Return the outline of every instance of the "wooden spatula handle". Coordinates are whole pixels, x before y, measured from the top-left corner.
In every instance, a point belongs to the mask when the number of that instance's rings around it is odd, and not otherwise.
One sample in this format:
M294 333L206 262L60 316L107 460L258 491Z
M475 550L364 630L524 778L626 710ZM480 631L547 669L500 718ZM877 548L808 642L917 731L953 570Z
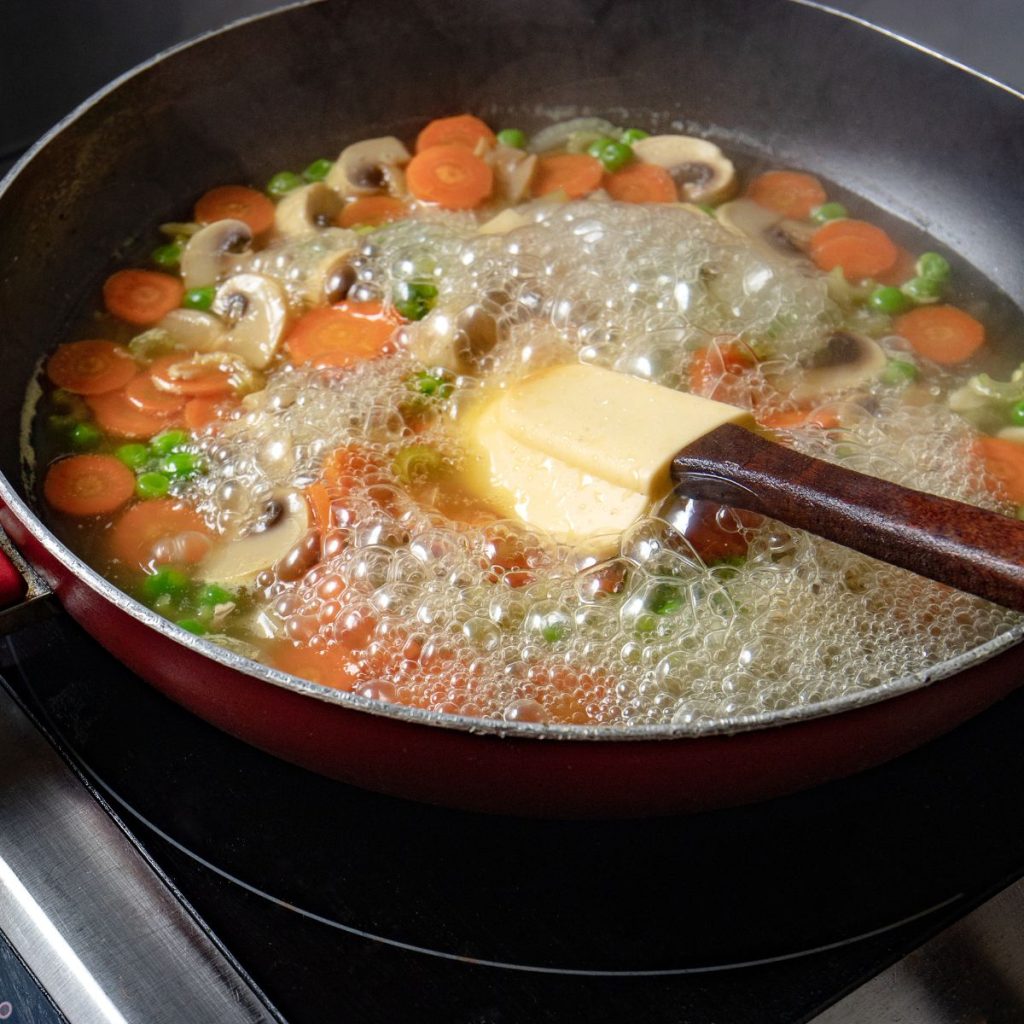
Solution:
M681 494L757 512L941 582L1014 609L1024 611L1024 522L959 502L923 493L803 455L730 423L713 430L682 450L672 462L672 476Z

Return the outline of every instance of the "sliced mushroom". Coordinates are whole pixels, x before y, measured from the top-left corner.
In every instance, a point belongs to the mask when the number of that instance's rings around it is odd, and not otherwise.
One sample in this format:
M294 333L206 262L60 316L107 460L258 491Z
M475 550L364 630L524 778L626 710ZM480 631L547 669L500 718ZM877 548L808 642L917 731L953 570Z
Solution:
M326 185L342 195L365 195L387 191L398 196L405 193L403 166L410 160L411 155L401 141L391 135L366 140L350 145L342 152L325 179Z
M748 199L741 198L725 203L716 210L717 220L727 229L750 240L759 251L776 258L782 256L794 260L802 260L813 230L799 222L791 220Z
M172 310L156 325L170 334L176 346L190 351L211 352L222 346L224 334L224 324L218 317L204 311L183 308Z
M197 566L198 578L218 583L238 586L252 583L261 572L274 567L289 556L291 551L305 536L310 527L307 502L297 492L284 492L273 497L268 504L268 513L255 527L239 537L215 547Z
M888 361L886 354L877 343L865 336L848 331L837 331L829 336L824 345L801 362L805 370L796 380L791 390L791 396L799 402L819 395L850 389L871 381L883 371Z
M424 365L446 368L456 373L480 369L480 360L493 350L499 339L499 329L494 316L484 306L475 304L467 307L455 315L436 310L418 325L418 329L412 334L411 351Z
M312 305L331 304L344 300L357 280L356 272L352 265L352 259L356 252L355 248L326 254L315 264L304 281L303 294L306 301Z
M493 167L495 184L494 197L508 203L519 203L527 196L532 178L536 169L538 157L534 154L528 154L519 148L498 144L486 155Z
M240 220L226 219L213 222L195 233L190 239L183 251L180 264L185 287L189 289L205 287L215 284L229 274L236 272L244 261L243 257L248 253L253 236L249 226Z
M211 308L228 323L219 347L223 350L241 356L249 366L260 370L268 364L278 349L288 321L288 307L285 294L281 286L273 279L262 275L245 273L232 276L218 288Z
M705 140L683 135L659 135L645 138L633 143L634 155L643 162L660 166L667 170L675 182L680 196L683 200L698 203L716 202L726 198L734 192L736 185L735 167L716 145Z
M286 194L279 202L275 210L275 229L278 234L284 236L297 236L328 226L333 223L342 206L342 200L338 193L321 181L294 189Z

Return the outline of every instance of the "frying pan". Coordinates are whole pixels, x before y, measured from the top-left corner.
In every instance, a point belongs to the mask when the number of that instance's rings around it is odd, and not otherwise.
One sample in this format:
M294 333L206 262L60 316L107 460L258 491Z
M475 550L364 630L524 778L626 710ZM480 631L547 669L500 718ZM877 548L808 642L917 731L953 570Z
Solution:
M37 144L0 188L0 319L6 383L0 394L0 523L75 619L141 677L209 722L274 754L350 783L406 797L504 813L606 816L689 811L759 800L857 771L913 748L991 705L1024 681L1023 625L961 657L865 693L738 721L614 730L482 722L376 702L291 677L225 651L172 625L107 583L55 538L38 517L23 446L22 401L41 357L93 301L105 274L142 248L155 223L179 218L214 183L265 181L274 171L372 134L412 135L428 118L470 110L494 124L533 126L569 113L597 114L654 129L707 135L745 163L808 168L902 220L903 239L924 246L923 229L982 272L993 347L1008 367L1021 360L1011 338L1024 291L1018 224L1024 222L1024 104L1021 96L857 22L794 0L629 0L433 0L380 0L371 8L339 0L302 5L248 21L156 58L94 97Z

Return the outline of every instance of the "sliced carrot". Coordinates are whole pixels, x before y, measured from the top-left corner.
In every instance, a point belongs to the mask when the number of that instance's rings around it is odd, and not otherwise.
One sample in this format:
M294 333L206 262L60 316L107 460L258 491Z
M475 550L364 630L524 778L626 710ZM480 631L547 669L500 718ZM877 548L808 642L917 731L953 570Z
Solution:
M637 203L668 203L678 201L678 193L674 180L665 168L653 164L633 163L614 173L604 176L603 187L613 199L624 202Z
M358 362L377 358L392 351L392 335L401 322L395 315L385 311L378 303L359 303L343 302L331 306L314 309L297 321L284 342L295 362L310 363L316 366L346 367Z
M153 271L128 269L117 272L107 279L103 287L103 296L106 309L115 316L129 323L140 326L148 326L156 323L172 310L180 306L184 293L184 285L177 277Z
M743 394L742 377L745 372L755 365L756 361L750 350L739 342L728 341L701 348L695 352L690 366L689 381L691 393L716 400L740 404Z
M222 369L215 365L198 366L187 377L171 376L171 368L177 365L189 362L190 357L188 353L176 352L159 358L152 363L149 369L149 374L156 388L166 390L181 396L214 398L226 396L232 391L232 380L230 372Z
M185 404L184 396L158 388L150 375L143 373L131 380L124 389L124 395L129 402L144 413L155 416L170 416L181 411Z
M841 266L846 279L855 280L884 274L895 266L899 257L899 249L882 229L866 222L852 219L837 219L829 222L815 232L809 243L809 252L814 263L825 272Z
M183 543L176 545L175 562L179 564L189 564L199 561L209 551L209 532L202 518L195 510L175 499L141 501L127 509L113 525L108 534L107 543L111 555L132 569L144 568L153 564L156 559L154 548L158 542L172 538L182 538Z
M184 406L183 415L185 426L193 432L199 432L214 423L227 418L238 405L238 401L216 397L196 397L188 400Z
M415 149L418 154L426 149L440 145L459 144L472 150L482 141L491 146L496 143L496 137L493 131L481 120L473 115L463 114L433 120L426 125L417 137Z
M46 368L47 375L53 384L68 391L82 395L95 395L120 389L134 377L138 368L127 349L110 341L100 340L84 340L60 345L49 359Z
M531 183L532 194L536 196L541 196L560 191L564 192L570 199L585 196L599 187L604 173L602 163L587 154L557 153L539 157Z
M760 205L792 218L801 219L809 217L813 209L826 201L827 195L821 181L812 175L801 172L779 170L763 173L752 180L747 191L748 197Z
M899 286L905 283L916 275L916 257L906 249L897 246L898 252L897 259L890 269L875 275L876 280L881 284L889 286Z
M376 226L402 219L408 214L408 206L401 200L390 196L377 195L357 198L345 206L338 217L339 226L349 228L359 225Z
M86 401L98 424L106 433L119 437L131 439L147 439L169 426L175 417L157 416L144 412L130 402L123 392L111 392L105 394L87 397Z
M411 193L418 199L436 204L445 209L471 209L490 196L493 188L493 171L487 163L464 146L457 144L435 145L416 154L406 168L406 182Z
M983 461L996 493L1019 505L1024 504L1024 445L1004 438L990 437L986 436L978 439L974 445L974 451Z
M53 463L48 469L43 488L46 500L57 511L78 517L113 513L132 498L135 488L135 475L124 463L110 455L89 454L68 457Z
M894 331L908 340L917 353L942 365L955 365L968 359L985 343L985 330L983 325L972 316L955 307L947 305L933 305L920 307L896 318L893 324Z
M324 531L334 527L330 512L331 505L333 498L325 485L318 481L306 487L303 492L310 510L314 524Z
M194 213L195 220L202 225L225 219L239 220L247 224L254 235L261 235L273 225L275 214L275 204L262 193L248 187L235 185L216 187L200 197L195 206Z
M271 656L271 665L286 673L329 687L346 691L352 690L363 678L358 658L354 658L351 652L344 647L337 646L326 649L312 649L306 646L297 646L289 641L277 645Z
M771 429L798 429L809 426L813 426L822 429L831 429L839 426L839 420L834 410L826 408L813 409L815 410L800 409L777 412L759 417L760 424Z

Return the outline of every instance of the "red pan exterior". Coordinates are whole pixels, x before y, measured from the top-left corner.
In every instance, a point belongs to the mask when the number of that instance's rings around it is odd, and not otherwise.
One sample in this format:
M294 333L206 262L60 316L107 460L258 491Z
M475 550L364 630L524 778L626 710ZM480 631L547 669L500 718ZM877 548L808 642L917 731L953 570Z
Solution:
M11 520L7 509L4 523L28 557L44 571L68 612L113 654L168 697L227 732L281 758L342 781L387 794L476 811L548 817L628 817L692 812L760 801L858 772L907 752L981 712L1016 688L1024 675L1024 647L1019 645L992 659L925 688L842 713L726 736L657 740L591 741L517 739L411 723L323 702L222 665L143 624L84 583Z
M811 168L920 223L919 200L945 213L935 226L939 241L990 272L1009 295L992 305L993 317L1019 302L1024 104L1016 97L865 28L804 6L783 2L639 0L608 3L550 0L380 0L369 19L363 6L338 1L260 19L166 58L101 98L53 136L0 196L0 329L7 386L0 390L0 464L13 499L3 518L15 541L52 581L65 608L110 651L169 697L231 734L315 771L381 792L491 812L571 816L615 816L692 811L759 800L862 770L915 747L988 707L1024 681L1024 648L1018 646L941 682L857 709L725 737L610 741L507 738L403 720L326 702L231 668L162 633L77 576L43 525L22 504L19 422L22 397L40 355L65 328L68 312L92 302L106 267L98 264L143 226L179 215L212 182L265 180L301 153L330 153L373 130L410 136L427 118L470 108L498 122L527 124L531 104L592 104L599 109L659 110L701 126L725 126L766 148L747 157ZM910 134L890 115L894 80L916 117ZM379 18L392 24L386 60L381 55Z

